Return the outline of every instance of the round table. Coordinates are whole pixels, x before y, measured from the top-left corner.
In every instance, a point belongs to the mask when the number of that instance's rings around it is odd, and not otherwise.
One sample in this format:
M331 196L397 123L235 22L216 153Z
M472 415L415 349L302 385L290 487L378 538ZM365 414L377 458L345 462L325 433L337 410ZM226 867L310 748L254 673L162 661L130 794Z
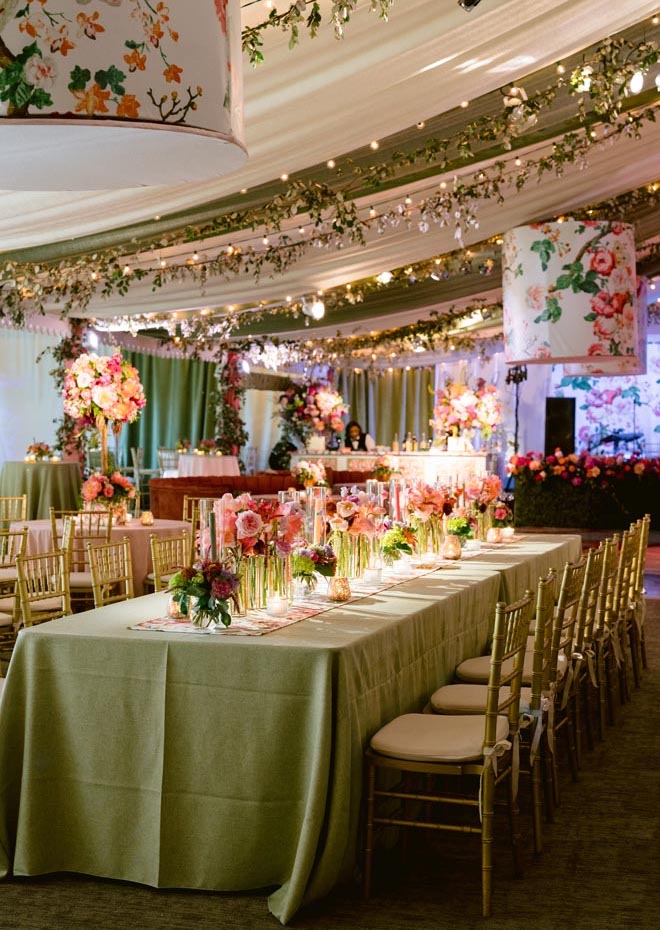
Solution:
M192 453L179 453L178 477L207 476L236 476L240 475L238 460L236 456L223 455L219 456L213 455L199 455Z
M150 537L152 533L162 537L178 535L185 529L190 530L190 523L178 520L156 519L152 525L143 525L136 519L124 525L113 525L111 529L111 541L118 541L125 537L129 539L131 551L135 597L144 594L144 585L146 577L153 569L150 545ZM20 530L24 524L28 526L27 553L32 554L50 551L52 547L52 533L50 520L33 520L26 523L12 523L12 529ZM57 521L60 528L61 521Z
M74 510L79 507L81 480L80 467L77 463L67 462L21 462L4 462L0 476L0 496L20 496L27 493L27 520L49 518L50 506L60 510Z

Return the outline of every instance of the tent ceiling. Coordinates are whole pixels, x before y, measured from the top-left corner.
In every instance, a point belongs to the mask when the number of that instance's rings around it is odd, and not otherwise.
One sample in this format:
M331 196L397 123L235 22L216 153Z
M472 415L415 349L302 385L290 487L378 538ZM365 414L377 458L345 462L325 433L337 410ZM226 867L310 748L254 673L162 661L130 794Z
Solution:
M606 36L651 19L658 2L585 0L486 0L469 15L453 0L394 0L389 23L378 22L365 0L352 18L343 41L338 43L326 24L314 41L304 35L299 46L289 51L285 35L272 30L265 42L265 63L256 70L245 64L245 115L250 159L246 167L230 177L175 188L83 193L5 193L0 200L0 241L6 254L37 247L79 250L126 239L159 216L166 229L169 217L187 211L210 216L223 198L240 199L239 191L247 187L246 203L258 199L258 186L271 184L283 171L292 174L354 150L368 151L369 141L393 135L444 113L447 126L463 111L465 122L490 104L484 94L499 95L499 88L577 53ZM256 281L249 276L209 281L203 290L187 279L153 292L149 284L134 284L125 298L95 299L86 314L98 317L282 300L288 295L328 289L457 248L452 229L433 228L426 234L400 227L382 236L370 235L365 246L312 250L283 275ZM551 176L507 197L503 206L488 200L480 205L480 227L464 239L466 245L498 234L511 227L612 197L657 179L660 126L647 126L640 141L626 141L593 152L587 170L569 169L560 181ZM413 289L370 302L369 319L391 319L497 288L497 281L447 281L414 296ZM362 208L396 202L403 192L420 196L437 188L437 177L401 180L398 187L360 198ZM324 321L324 328L359 323L364 311ZM660 219L643 216L644 236L660 235ZM245 21L257 21L265 15L261 4L245 5ZM227 244L229 236L201 244L200 251ZM168 258L191 251L191 244L167 250ZM569 117L572 101L563 101L558 118ZM300 328L284 322L270 325L270 330ZM475 102L467 111L454 110L464 99ZM330 0L321 3L327 18ZM548 143L539 138L532 150Z

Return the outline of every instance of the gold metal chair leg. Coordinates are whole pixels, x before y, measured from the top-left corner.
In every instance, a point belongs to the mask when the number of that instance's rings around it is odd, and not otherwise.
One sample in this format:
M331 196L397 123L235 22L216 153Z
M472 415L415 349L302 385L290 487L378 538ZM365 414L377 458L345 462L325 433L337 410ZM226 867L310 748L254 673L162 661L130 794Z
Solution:
M363 888L363 894L364 900L369 900L371 892L371 881L373 850L373 824L376 774L376 767L369 762L367 776L367 800L365 834L364 863Z

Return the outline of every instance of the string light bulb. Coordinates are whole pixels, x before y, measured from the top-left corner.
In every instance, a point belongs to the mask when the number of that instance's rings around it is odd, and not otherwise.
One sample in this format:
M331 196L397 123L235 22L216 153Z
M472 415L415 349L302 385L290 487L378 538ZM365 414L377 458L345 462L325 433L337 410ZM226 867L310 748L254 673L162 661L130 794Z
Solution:
M643 72L638 70L632 76L629 82L629 89L632 94L638 94L642 91L644 84L644 76Z
M371 150L375 151L379 149L379 142L375 140L373 140L370 144L370 146Z
M336 163L334 159L329 159L326 164L329 169L334 169L336 165Z

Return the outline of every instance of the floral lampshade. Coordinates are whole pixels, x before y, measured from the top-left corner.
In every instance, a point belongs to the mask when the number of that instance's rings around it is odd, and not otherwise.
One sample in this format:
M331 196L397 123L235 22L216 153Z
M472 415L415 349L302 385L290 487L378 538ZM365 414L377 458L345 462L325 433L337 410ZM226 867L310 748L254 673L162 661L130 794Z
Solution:
M3 144L0 154L0 174L4 190L75 190L121 188L195 181L224 174L239 167L247 158L243 142L240 0L195 0L192 16L189 3L136 0L41 0L37 3L8 0L0 5L0 122Z
M637 285L638 335L638 349L634 356L625 356L599 357L589 362L569 365L565 365L565 375L572 377L584 376L589 377L627 375L645 375L647 370L647 337L648 319L647 296L647 282L645 278L638 278Z
M633 226L617 222L568 220L562 223L546 223L516 228L505 234L503 249L503 291L505 358L508 365L570 363L599 365L603 362L634 365L639 363L641 314L636 301L637 289Z

